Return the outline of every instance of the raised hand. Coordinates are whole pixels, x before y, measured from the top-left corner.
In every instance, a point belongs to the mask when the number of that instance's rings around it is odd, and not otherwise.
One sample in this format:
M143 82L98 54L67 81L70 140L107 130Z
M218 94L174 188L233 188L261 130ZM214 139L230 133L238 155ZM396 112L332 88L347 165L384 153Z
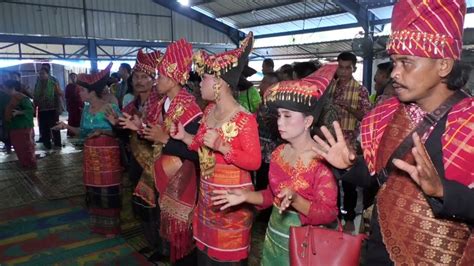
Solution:
M296 198L298 195L297 193L290 188L283 188L277 196L277 198L279 198L281 202L279 208L279 212L280 214L284 212L287 208L289 208L292 203Z
M415 165L410 164L405 161L398 159L393 159L393 164L398 168L408 173L411 178L417 183L425 194L429 196L436 197L443 197L444 193L443 189L443 185L441 179L428 154L417 133L414 133L412 137L414 142L414 148L412 148L412 153L414 157L415 161Z
M132 116L127 113L123 113L123 117L119 117L119 124L122 128L127 129L133 130L134 131L138 131L141 127L142 123L140 118L136 115L134 115Z
M333 124L335 130L336 136L336 140L334 137L325 126L321 127L322 132L327 141L322 140L319 136L315 135L314 139L318 145L318 146L313 147L313 150L321 157L325 159L328 163L337 168L342 169L346 169L352 166L356 156L354 151L350 149L345 140L339 123L336 120Z
M213 129L208 129L204 135L203 137L203 141L204 145L205 145L210 148L213 149L215 148L214 145L216 141L219 136L217 130Z
M106 107L105 112L105 116L108 121L114 126L118 124L119 122L119 118L118 114L114 111L112 107L110 105Z
M148 126L143 130L144 136L144 138L148 140L157 143L155 142L166 143L168 140L169 136L167 132L163 130L163 128L159 125L151 125L153 126Z
M240 189L231 189L229 190L214 190L212 194L216 196L211 197L211 201L213 202L213 205L222 205L219 210L224 210L232 206L235 206L245 202L246 198L244 190Z
M170 130L170 136L174 139L179 140L183 140L185 136L185 132L186 133L183 125L179 122L177 124L173 123L171 123Z

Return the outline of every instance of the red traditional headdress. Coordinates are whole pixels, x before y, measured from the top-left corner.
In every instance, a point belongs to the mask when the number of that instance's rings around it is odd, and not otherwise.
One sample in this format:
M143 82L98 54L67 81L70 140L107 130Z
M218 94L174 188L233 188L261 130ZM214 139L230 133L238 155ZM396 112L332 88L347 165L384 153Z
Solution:
M241 43L239 48L216 55L210 55L202 50L195 53L193 57L196 66L196 70L199 75L203 75L204 73L213 74L217 77L224 79L232 89L236 90L240 76L248 61L248 57L253 47L253 33L250 31L246 38Z
M402 0L394 6L392 17L392 32L387 45L387 53L392 54L413 55L422 57L433 58L449 58L458 59L461 57L464 17L466 12L466 5L465 0Z
M110 71L112 67L113 63L109 63L109 65L104 69L97 73L89 74L82 73L78 75L77 80L77 84L82 87L86 88L90 90L103 90L107 84L110 75Z
M155 78L156 76L157 67L161 61L163 56L161 52L159 51L154 51L150 53L144 53L140 48L137 55L136 62L133 68L134 71L141 71Z
M184 39L181 39L177 41L172 43L168 46L161 62L158 68L159 75L164 75L172 79L178 83L184 85L187 81L189 77L189 73L191 69L192 59L192 45Z

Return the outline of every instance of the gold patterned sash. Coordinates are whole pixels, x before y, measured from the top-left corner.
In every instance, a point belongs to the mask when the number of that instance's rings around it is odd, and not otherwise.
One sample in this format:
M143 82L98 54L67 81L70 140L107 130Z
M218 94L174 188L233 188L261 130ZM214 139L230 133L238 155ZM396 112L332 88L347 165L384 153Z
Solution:
M436 218L424 194L405 172L397 171L392 171L387 181L381 188L377 197L377 208L383 241L392 261L397 265L424 265L457 264L474 265L474 261L467 258L468 252L464 255L471 233L467 225L449 220ZM381 141L378 152L376 167L378 172L384 166L394 150L398 145L411 131L413 126L404 108L400 107L396 112L393 119L385 131ZM412 164L415 160L409 152L404 159Z

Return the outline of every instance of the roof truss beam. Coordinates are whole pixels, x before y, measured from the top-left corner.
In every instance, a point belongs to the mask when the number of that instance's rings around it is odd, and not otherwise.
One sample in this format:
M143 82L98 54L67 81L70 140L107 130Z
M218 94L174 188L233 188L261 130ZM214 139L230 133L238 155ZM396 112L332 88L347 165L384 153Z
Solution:
M363 6L355 1L356 0L333 0L335 4L336 4L348 12L355 16L359 23L361 25L365 32L370 32L371 21L379 19L368 9L368 5ZM375 29L379 32L383 31L383 27L379 27Z
M306 2L303 0L291 0L289 1L276 3L268 5L263 6L258 8L251 9L235 12L228 13L219 15L220 16L216 16L216 18L222 18L229 17L251 13L269 9L276 8L293 4L302 2Z
M225 24L207 16L199 12L194 10L189 7L183 6L176 1L172 0L153 0L153 2L167 8L171 10L187 17L193 20L201 23L218 31L227 35L231 39L234 44L238 45L240 41L245 37L245 33L240 31Z

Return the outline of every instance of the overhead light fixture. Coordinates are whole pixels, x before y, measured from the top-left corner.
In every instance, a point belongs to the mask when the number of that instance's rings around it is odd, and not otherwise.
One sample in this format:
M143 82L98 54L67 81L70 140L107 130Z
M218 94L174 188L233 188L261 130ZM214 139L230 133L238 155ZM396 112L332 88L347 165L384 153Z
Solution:
M176 1L182 5L187 6L189 6L189 0L178 0Z

